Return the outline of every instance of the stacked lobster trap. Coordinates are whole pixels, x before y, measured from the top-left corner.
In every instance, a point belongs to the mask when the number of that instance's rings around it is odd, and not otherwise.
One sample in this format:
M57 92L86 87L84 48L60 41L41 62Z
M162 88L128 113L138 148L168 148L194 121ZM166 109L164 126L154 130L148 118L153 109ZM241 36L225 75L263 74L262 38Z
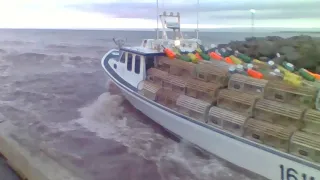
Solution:
M253 117L256 119L266 121L272 123L281 125L286 127L291 126L293 126L299 128L301 125L301 119L303 115L305 109L287 104L281 103L274 101L263 99L259 99L256 103L253 110Z
M220 85L218 84L211 83L199 81L199 80L192 79L188 79L186 86L186 95L191 97L205 101L209 103L211 103L216 100L215 99L217 95L219 88L220 90Z
M289 141L291 134L296 130L292 128L286 128L280 125L268 123L268 122L261 121L251 118L246 122L244 129L244 132L243 136L248 139L252 140L256 142L268 145L282 151L287 152L289 147Z
M290 153L305 159L319 163L320 163L320 141L319 136L314 135L307 133L299 131L296 131L292 136L290 145L289 152Z
M235 91L228 89L222 89L224 90L220 90L217 99L217 106L228 110L237 112L244 115L248 116L252 115L252 108L254 107L255 103L258 98L258 96L250 95L252 94L242 93L237 92L239 91Z
M157 69L159 69L170 74L180 76L183 78L188 78L192 77L195 66L195 64L178 60L170 60L169 58L165 57L158 57L155 64Z
M210 82L213 83L218 84L222 87L224 87L227 85L228 81L228 70L220 66L216 66L211 64L199 64L195 66L194 73L194 77L198 80L206 82Z
M139 93L147 98L188 117L189 119L205 123L209 126L223 130L228 132L274 148L316 162L320 162L320 112L314 108L320 109L320 91L311 85L297 87L275 79L258 79L240 74L229 74L227 64L218 61L210 62L201 62L197 64L180 60L172 60L166 57L156 57L155 68L150 68L147 72L147 80L139 85Z
M243 126L247 118L247 117L237 113L230 111L214 106L210 108L207 120L209 125L211 125L225 130L240 136L243 134Z
M230 79L228 84L228 88L231 90L238 91L238 92L250 94L255 95L263 95L264 91L265 88L268 82L267 80L261 79L257 79L247 76L240 74L233 74Z
M177 100L181 94L182 93L175 92L168 89L162 88L158 90L156 94L156 102L165 106L169 108L174 110L178 110L178 107L176 105Z
M299 87L288 84L284 82L278 81L273 81L269 83L268 83L266 87L265 88L264 98L267 99L297 106L308 108L313 108L315 105L315 101L317 90L315 87L311 86L303 86Z
M205 116L211 104L207 102L197 99L184 95L180 95L177 100L176 103L176 104L178 108L178 112L182 113L183 114L196 120L201 120L199 121L205 122Z

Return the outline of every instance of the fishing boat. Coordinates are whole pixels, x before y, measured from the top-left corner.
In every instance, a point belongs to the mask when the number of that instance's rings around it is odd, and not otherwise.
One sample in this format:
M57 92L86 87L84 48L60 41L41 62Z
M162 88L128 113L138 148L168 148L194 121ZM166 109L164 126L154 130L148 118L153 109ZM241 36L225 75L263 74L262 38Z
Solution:
M315 109L317 98L318 90L310 83L297 87L283 81L278 80L276 76L268 78L262 78L232 72L236 69L230 70L230 64L221 60L200 60L196 62L178 59L177 54L181 57L191 52L197 51L202 42L198 39L185 39L181 36L180 27L180 15L163 13L160 17L163 28L168 28L174 31L173 39L168 38L165 29L162 33L162 38L142 40L142 45L135 47L126 47L118 42L119 48L111 50L105 54L101 61L102 66L108 76L121 90L128 101L136 108L173 134L233 164L272 180L320 180L320 111ZM168 23L166 17L174 17L179 20L175 23ZM167 47L180 47L180 52L174 53ZM254 65L269 66L263 62L255 61ZM291 77L299 76L292 72Z

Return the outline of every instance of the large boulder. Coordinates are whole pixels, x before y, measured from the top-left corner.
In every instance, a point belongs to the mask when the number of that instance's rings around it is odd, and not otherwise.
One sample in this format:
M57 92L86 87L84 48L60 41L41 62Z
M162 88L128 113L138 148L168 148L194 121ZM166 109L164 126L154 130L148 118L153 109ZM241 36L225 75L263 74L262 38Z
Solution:
M284 46L279 49L279 53L282 55L286 55L296 51L294 47L290 46Z
M231 41L229 44L230 48L234 49L235 50L236 50L243 47L244 42L242 41Z
M296 64L299 59L301 59L301 55L297 52L292 52L292 53L285 55L287 61L291 63Z
M264 38L256 37L249 37L244 40L246 41L232 41L227 45L231 48L247 55L254 58L257 58L265 62L271 59L275 61L275 63L280 64L285 60L294 64L298 68L305 68L315 72L320 72L320 38L317 39L309 36L295 36L288 38L283 38L276 36L269 36ZM281 54L280 58L275 57L277 52ZM225 46L224 44L220 46Z
M266 57L262 57L264 56L258 58L258 59L264 62L266 62L270 60L270 58Z
M267 36L266 39L268 41L278 41L283 40L283 38L278 36Z
M258 41L257 42L257 46L258 46L257 50L260 56L264 56L272 58L273 57L274 57L277 52L277 48L275 43L271 41L266 41L260 40Z
M317 66L319 66L320 64L320 47L316 42L311 39L312 40L305 42L301 42L301 40L297 49L301 57L300 58L298 62L296 63L298 67L300 67L308 69L312 71L317 71Z

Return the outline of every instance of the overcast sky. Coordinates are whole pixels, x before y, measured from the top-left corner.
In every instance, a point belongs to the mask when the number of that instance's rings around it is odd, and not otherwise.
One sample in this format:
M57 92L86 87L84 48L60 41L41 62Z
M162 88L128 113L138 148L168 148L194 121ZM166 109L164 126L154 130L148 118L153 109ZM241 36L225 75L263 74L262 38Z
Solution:
M0 27L17 28L156 28L156 0L75 0L0 0ZM220 0L200 0L199 15L200 28L243 27L251 27L251 17L250 8L256 9L255 18L255 27L277 27L300 28L320 28L320 0ZM182 19L182 27L195 28L196 24L197 0L159 0L159 11L175 12L179 11Z

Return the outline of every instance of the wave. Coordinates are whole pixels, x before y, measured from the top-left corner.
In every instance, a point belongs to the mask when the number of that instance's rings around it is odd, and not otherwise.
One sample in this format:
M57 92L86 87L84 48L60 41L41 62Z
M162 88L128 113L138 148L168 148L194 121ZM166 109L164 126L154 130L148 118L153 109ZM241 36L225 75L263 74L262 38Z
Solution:
M51 54L32 52L26 52L22 53L18 52L13 52L15 53L11 53L4 56L5 59L13 61L24 61L28 63L29 63L32 61L39 61L50 60L57 61L55 60L66 62L72 61L87 62L94 62L99 60L99 58L94 57L82 56L78 56L63 54L55 54L49 53ZM1 50L0 48L0 52L1 54Z
M158 125L150 125L150 119L134 110L128 111L129 108L135 109L119 94L115 94L107 92L100 95L97 100L88 106L78 109L82 117L75 122L95 133L102 138L111 139L122 144L128 148L129 153L137 154L145 159L155 162L162 179L171 180L181 179L188 180L194 180L199 179L203 180L210 179L235 179L240 180L249 179L243 172L239 172L228 167L224 161L218 159L213 156L200 151L196 149L191 145L183 141L177 142L157 130ZM145 122L140 119L145 119Z
M3 49L0 49L0 54L4 54L8 52Z
M35 43L33 42L23 41L13 40L9 41L11 40L6 40L4 41L0 41L0 44L7 45L29 45Z
M13 55L13 53L7 56L8 59L13 60L17 60L32 59L43 59L47 57L48 57L48 55L41 53L28 52L24 53L16 53L18 54L14 53Z
M60 49L66 49L70 47L70 45L65 45L59 44L61 45L53 44L49 44L51 45L47 45L46 48Z
M45 46L45 48L52 49L57 49L61 50L70 49L81 49L92 50L105 49L106 47L110 47L110 45L114 45L113 43L105 41L107 42L102 45L104 46L98 45L90 45L74 44L52 44Z

